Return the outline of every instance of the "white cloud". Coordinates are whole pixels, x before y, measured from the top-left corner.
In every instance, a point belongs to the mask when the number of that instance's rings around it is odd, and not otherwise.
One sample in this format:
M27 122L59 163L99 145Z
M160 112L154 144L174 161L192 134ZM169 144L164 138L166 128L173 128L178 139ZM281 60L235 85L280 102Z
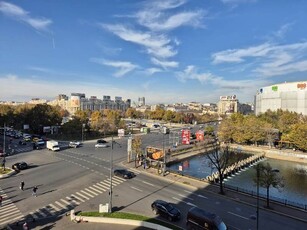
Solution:
M307 57L306 53L307 49L307 42L301 42L303 43L298 43L283 45L274 45L266 43L258 46L251 47L244 49L236 49L223 51L216 53L212 54L213 63L217 64L225 62L228 63L234 63L249 62L253 64L250 67L253 72L261 75L267 77L292 73L297 72L303 72L307 71L307 67L305 65L307 61Z
M35 18L30 16L29 13L20 7L11 3L5 2L0 2L0 12L1 12L5 15L11 17L16 20L23 22L29 25L35 29L38 30L46 30L51 23L52 25L52 20L44 18Z
M151 58L152 63L159 66L163 67L165 69L170 68L174 68L178 67L179 63L178 65L178 62L172 61L162 61L155 58Z
M159 12L152 11L152 9L149 10L151 11L143 11L138 13L137 15L139 24L140 24L148 28L153 31L165 31L172 30L181 26L188 25L196 27L201 26L201 19L203 18L204 12L205 11L200 10L193 12L180 12L180 13L169 16L166 14Z
M150 75L153 75L154 73L163 72L163 70L159 68L149 68L145 70L146 73Z
M123 25L109 25L101 24L102 27L108 30L124 40L130 42L140 45L146 48L147 52L148 53L155 56L159 57L166 58L174 56L177 52L172 49L174 48L170 45L171 41L171 40L164 35L158 35L148 32L146 32L136 31L128 28Z
M117 61L111 61L102 59L92 58L91 61L99 64L113 67L119 69L114 75L116 77L121 77L132 71L137 68L138 68L138 66L133 64L129 62Z
M266 55L271 49L271 45L266 43L260 45L246 48L247 49L235 49L222 51L212 54L211 56L213 59L213 64L217 64L225 62L237 62L235 63L243 62L245 57L261 57Z

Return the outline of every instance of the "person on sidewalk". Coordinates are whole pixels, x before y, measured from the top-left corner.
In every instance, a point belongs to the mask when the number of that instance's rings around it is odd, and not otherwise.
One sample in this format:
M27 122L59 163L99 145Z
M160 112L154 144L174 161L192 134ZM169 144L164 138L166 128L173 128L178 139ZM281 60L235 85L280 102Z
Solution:
M37 197L37 191L38 187L36 186L34 186L32 190L32 196L33 196Z
M21 181L20 186L20 188L23 192L24 188L24 184L25 185L24 181Z
M29 230L28 225L26 221L23 225L23 230L28 230L28 228Z
M2 202L3 198L0 194L0 208L2 206Z

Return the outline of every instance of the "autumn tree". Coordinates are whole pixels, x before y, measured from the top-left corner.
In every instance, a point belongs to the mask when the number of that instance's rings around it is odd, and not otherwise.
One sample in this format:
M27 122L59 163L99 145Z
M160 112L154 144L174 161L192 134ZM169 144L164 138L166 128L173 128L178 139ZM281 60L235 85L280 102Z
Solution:
M224 174L226 170L229 165L230 154L229 146L225 146L221 148L217 147L213 150L207 154L207 157L212 164L216 169L218 172L219 180L220 194L224 194L223 184L224 178Z
M290 131L288 134L284 135L283 136L282 140L284 141L288 141L292 143L299 149L302 150L307 150L307 139L306 141L307 133L307 121L305 122L301 122L292 126Z
M134 153L136 157L135 158L135 167L137 167L137 160L138 162L141 158L142 154L142 141L141 136L134 136L132 140L132 152Z

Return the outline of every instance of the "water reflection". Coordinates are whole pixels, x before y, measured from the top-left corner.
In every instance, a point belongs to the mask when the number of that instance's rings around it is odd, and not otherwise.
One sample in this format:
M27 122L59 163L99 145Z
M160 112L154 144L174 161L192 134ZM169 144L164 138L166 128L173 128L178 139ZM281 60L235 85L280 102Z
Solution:
M285 187L280 191L274 188L270 188L270 195L278 198L303 204L306 203L307 191L307 165L300 163L284 161L272 159L266 159L264 163L269 162L273 169L278 169L280 174L284 179ZM181 166L182 174L192 176L198 178L205 178L210 175L217 170L212 166L212 165L205 155L198 155L186 160L171 165L169 168L174 171L179 171L179 166ZM245 169L237 174L225 180L226 184L237 187L247 190L252 191L256 194L256 186L252 179L256 176L256 170L252 167ZM260 188L260 194L266 195L266 191L264 188Z

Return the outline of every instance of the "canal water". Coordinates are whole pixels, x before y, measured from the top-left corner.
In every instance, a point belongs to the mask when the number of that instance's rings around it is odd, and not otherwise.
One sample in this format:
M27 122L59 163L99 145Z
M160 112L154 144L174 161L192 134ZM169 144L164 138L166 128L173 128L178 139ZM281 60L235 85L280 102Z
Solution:
M284 179L284 187L280 190L270 187L270 197L283 202L287 202L287 204L300 204L307 205L307 164L271 159L264 159L264 163L268 162L272 167L274 169L278 169L280 174ZM179 171L179 165L182 171L183 175L188 175L197 178L205 178L217 170L212 165L206 156L206 155L198 155L169 166L169 169L173 171ZM251 166L232 176L225 179L225 184L232 187L239 188L243 191L256 194L256 185L253 180L256 176L256 171L253 166ZM266 197L266 189L260 188L259 192L261 196Z

